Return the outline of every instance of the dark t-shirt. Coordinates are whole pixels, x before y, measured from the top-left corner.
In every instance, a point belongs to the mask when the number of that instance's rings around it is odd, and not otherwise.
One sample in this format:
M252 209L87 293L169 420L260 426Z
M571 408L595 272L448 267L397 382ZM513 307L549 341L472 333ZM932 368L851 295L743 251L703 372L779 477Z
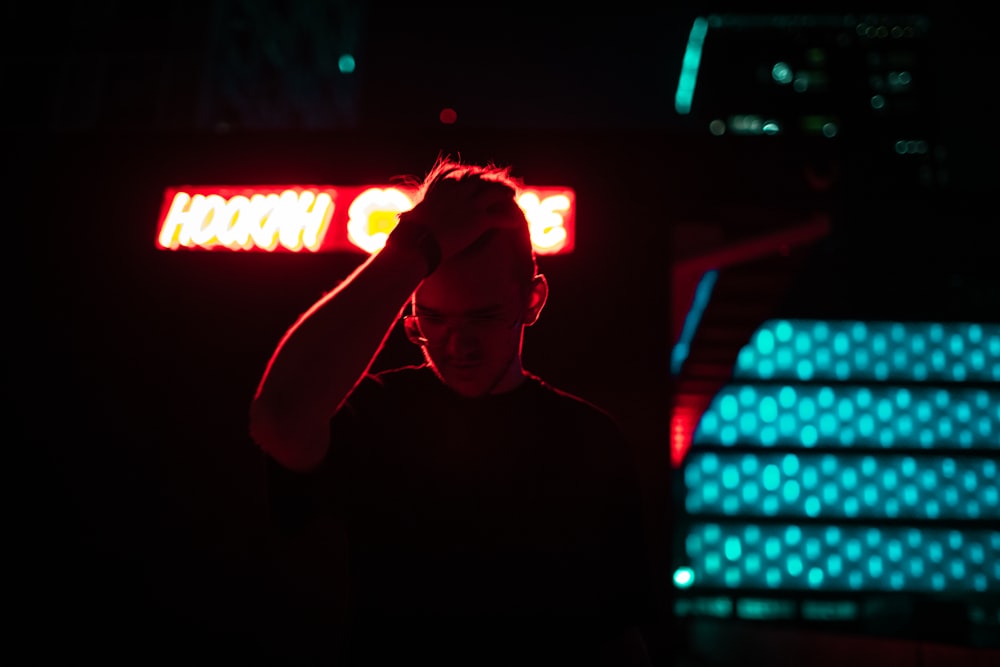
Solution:
M487 657L503 654L538 657L550 649L565 659L572 650L586 655L606 633L648 622L653 608L637 475L623 434L609 414L534 377L508 393L473 400L451 392L427 367L409 367L364 377L331 423L331 448L321 467L310 476L321 507L343 517L349 539L351 653L379 662L389 659L383 652L400 649L409 662L417 656L440 657L450 649L468 664L484 664Z

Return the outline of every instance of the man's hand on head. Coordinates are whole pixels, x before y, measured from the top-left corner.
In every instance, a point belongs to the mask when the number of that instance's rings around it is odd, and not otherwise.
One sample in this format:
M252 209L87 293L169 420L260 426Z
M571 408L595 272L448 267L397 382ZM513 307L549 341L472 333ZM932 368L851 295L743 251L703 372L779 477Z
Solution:
M400 215L400 225L417 223L428 227L440 247L442 260L446 260L461 252L485 233L495 228L512 228L525 223L522 212L514 200L512 190L503 184L475 179L444 179L431 185L421 202L411 210Z

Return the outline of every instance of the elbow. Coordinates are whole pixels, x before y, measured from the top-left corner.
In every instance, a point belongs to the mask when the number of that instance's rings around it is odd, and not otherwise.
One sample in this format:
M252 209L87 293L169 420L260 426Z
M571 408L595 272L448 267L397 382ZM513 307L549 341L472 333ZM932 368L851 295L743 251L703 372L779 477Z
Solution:
M260 449L267 453L271 453L274 441L274 435L273 420L271 417L271 412L259 397L255 397L250 407L249 416L249 433L251 438Z
M325 456L327 447L327 429L314 429L313 434L302 428L302 424L309 424L307 420L277 409L274 405L257 396L251 404L249 415L249 433L252 440L262 451L284 467L297 472L307 472L316 468Z

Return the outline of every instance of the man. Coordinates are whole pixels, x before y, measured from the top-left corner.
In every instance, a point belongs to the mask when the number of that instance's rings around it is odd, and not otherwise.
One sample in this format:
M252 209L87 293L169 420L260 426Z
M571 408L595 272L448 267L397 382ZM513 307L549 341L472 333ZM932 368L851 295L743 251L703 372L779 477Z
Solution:
M548 283L536 268L527 221L515 201L518 185L507 168L464 164L441 157L421 183L419 203L403 215L383 248L307 311L282 339L269 364L251 407L251 435L283 476L285 488L307 489L315 518L337 516L347 528L350 576L348 664L513 664L620 665L649 664L638 626L650 620L653 608L637 479L623 435L610 415L580 398L556 389L524 369L521 355L524 329L537 321L548 296ZM426 364L373 373L368 370L401 315L407 338L421 347Z

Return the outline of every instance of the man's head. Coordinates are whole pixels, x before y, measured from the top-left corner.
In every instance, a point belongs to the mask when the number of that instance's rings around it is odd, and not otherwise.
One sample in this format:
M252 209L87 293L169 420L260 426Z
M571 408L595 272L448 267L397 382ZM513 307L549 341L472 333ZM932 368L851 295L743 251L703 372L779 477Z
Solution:
M522 211L514 203L520 185L510 175L509 168L469 165L441 159L421 185L421 197L448 197L448 187L439 187L447 179L487 181L491 186L509 190L510 205L503 211L516 219L516 224L490 230L460 253L442 263L416 290L411 299L413 317L406 319L406 332L411 341L419 344L429 365L444 383L462 396L475 397L511 390L524 380L521 356L524 327L535 323L547 298L548 287L544 276L538 274L528 226Z

